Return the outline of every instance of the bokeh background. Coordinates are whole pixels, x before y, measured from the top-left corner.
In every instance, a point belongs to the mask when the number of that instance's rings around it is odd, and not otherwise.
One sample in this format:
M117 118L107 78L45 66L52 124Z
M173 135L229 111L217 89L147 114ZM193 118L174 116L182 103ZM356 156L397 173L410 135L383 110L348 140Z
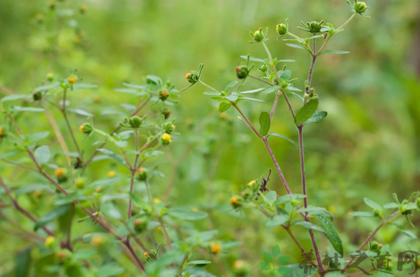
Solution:
M302 88L309 70L310 58L305 51L287 47L283 41L276 41L275 25L289 18L290 30L303 36L303 32L296 29L300 21L325 20L339 27L352 13L344 0L307 1L241 0L194 1L190 0L117 0L67 1L56 3L74 11L73 21L56 22L48 7L49 1L22 1L2 0L0 6L0 95L6 95L8 88L26 95L43 83L48 72L65 77L77 69L77 75L85 82L99 85L98 89L71 96L73 103L98 117L101 127L110 131L122 118L116 115L101 116L102 112L118 109L124 111L118 105L123 103L136 104L138 99L114 91L125 82L141 84L148 73L172 80L179 89L186 87L185 73L197 69L199 63L205 63L203 80L221 90L236 77L234 68L245 61L239 57L247 54L264 59L264 50L260 44L249 44L249 31L269 26L268 45L275 57L297 61L286 65L292 72L296 86ZM335 223L340 231L347 251L353 250L378 223L372 219L358 219L348 216L349 211L368 210L362 200L366 196L382 204L392 202L392 193L396 192L402 198L408 198L412 191L418 190L420 179L420 54L420 2L413 0L367 0L369 19L358 16L339 34L332 39L327 49L351 51L349 55L322 55L317 62L312 84L320 98L320 109L328 112L328 116L322 123L309 125L305 130L306 164L310 204L327 208L336 216ZM220 239L241 241L242 245L224 252L218 261L229 269L236 259L247 260L257 277L263 252L278 244L287 255L299 260L299 253L283 229L265 229L265 219L257 212L233 213L229 203L229 196L240 191L243 185L274 168L264 146L242 125L233 109L226 111L227 117L220 117L216 103L202 93L209 90L197 84L180 94L179 103L170 107L180 136L175 137L166 156L156 161L166 178L155 180L153 194L175 206L188 206L209 212L210 217L195 224L199 230L218 229ZM301 193L298 148L286 141L270 137L270 142L293 192ZM3 234L0 239L0 273L4 276L13 266L13 253L24 247L24 242ZM398 235L396 227L389 226L378 234L378 242L392 243L395 251L419 248L419 241ZM271 130L297 140L297 134L284 101L280 101ZM273 98L271 94L257 96L267 103L244 102L241 106L252 122L258 123L260 111L270 109ZM89 176L92 181L104 177L111 169L126 174L113 163L97 162ZM49 127L47 120L41 115L29 119L26 130L43 130ZM281 195L286 192L274 170L268 187ZM19 184L24 178L10 175L14 169L2 166L0 174ZM52 63L49 51L52 45L60 50ZM305 247L310 247L306 232L298 233ZM87 153L92 150L91 142L85 140L83 147ZM251 89L260 85L249 79L246 86ZM89 7L85 14L79 13L81 5ZM217 267L208 266L209 270L219 276ZM74 121L82 123L85 118L75 115ZM7 151L7 147L0 144L0 153ZM292 105L297 108L300 103L292 98ZM59 25L58 41L53 42ZM416 226L420 222L418 217L412 220ZM324 250L329 243L322 238Z

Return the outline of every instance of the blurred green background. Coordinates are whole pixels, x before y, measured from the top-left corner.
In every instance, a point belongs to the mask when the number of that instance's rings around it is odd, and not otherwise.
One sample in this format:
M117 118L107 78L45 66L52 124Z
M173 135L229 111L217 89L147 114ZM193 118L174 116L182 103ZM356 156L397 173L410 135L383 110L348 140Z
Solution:
M43 83L48 72L65 77L77 69L77 74L84 82L98 84L98 89L70 96L72 103L98 117L94 119L105 130L111 130L122 118L116 115L99 116L104 111L119 109L121 103L137 104L137 99L114 91L124 82L141 83L148 73L171 79L179 89L186 87L185 73L197 69L199 63L206 63L202 79L220 90L236 78L234 68L244 62L239 56L249 54L256 57L266 58L261 44L249 44L249 31L269 27L268 46L276 58L297 60L287 65L296 81L294 85L302 89L309 70L310 58L305 51L287 47L283 41L276 41L275 25L289 18L290 30L299 35L306 35L295 28L302 21L325 20L339 27L352 13L344 0L309 1L233 0L196 1L190 0L109 1L102 0L57 2L63 7L74 10L73 22L57 22L48 7L49 1L24 1L2 0L0 4L0 95L6 95L5 87L26 95ZM312 84L320 98L320 109L328 112L328 116L322 123L309 125L305 130L306 164L310 204L328 208L336 217L335 223L342 234L348 252L355 249L377 224L373 219L354 219L347 215L349 211L368 210L362 199L368 197L382 204L391 202L393 191L405 198L419 188L420 174L420 81L420 2L412 0L368 1L370 19L358 16L339 34L332 39L327 49L351 51L349 55L322 55L317 62ZM228 269L236 259L246 260L257 273L262 253L277 244L288 254L299 260L298 248L290 243L285 231L280 229L265 229L262 214L249 210L243 215L233 213L229 204L230 196L251 180L267 175L269 168L274 168L265 148L239 120L233 108L227 111L227 118L220 118L216 102L201 93L209 90L196 84L191 89L180 93L179 103L170 108L180 135L174 138L166 156L156 162L167 178L157 179L153 186L154 197L169 200L173 206L189 206L210 212L210 217L197 225L198 230L219 229L219 238L241 241L241 246L225 252L219 259ZM301 193L298 148L280 138L270 138L270 143L294 193ZM271 130L297 140L297 133L284 101L280 101ZM273 94L257 96L267 103L242 102L241 106L252 122L257 123L261 110L270 111ZM0 236L0 249L2 253L18 251L25 243L7 236ZM105 177L108 171L117 169L115 165L98 161L89 174L91 180ZM49 127L44 115L31 119L25 130L42 131ZM418 249L419 243L407 237L398 237L395 250ZM385 243L395 242L396 227L390 227L378 235L378 241ZM268 187L281 195L286 192L274 170ZM59 51L53 64L48 50L53 42L58 25L60 30L57 44ZM0 271L6 271L14 257L1 254L0 263L4 265ZM299 235L305 247L311 246L305 231ZM3 167L1 175L17 180L9 176L13 169ZM86 152L92 151L91 141L85 141L82 146ZM245 87L252 89L260 84L249 79ZM76 115L73 120L81 124L85 118ZM89 7L85 14L78 12L82 5ZM0 153L5 153L7 146L0 145ZM292 105L297 108L300 103L292 98ZM322 238L324 248L329 244ZM210 268L216 275L218 268ZM413 224L419 225L418 217Z

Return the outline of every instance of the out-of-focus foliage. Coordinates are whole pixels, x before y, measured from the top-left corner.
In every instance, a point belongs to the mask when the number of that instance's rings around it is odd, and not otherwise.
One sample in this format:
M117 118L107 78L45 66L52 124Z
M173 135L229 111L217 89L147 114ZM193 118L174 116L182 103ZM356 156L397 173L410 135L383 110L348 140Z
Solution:
M116 107L114 103L131 103L132 97L114 91L124 82L140 83L148 73L168 77L180 88L188 85L184 76L202 62L206 64L204 79L220 89L236 78L235 67L245 61L239 56L249 53L261 58L264 54L262 48L245 42L249 40L249 31L268 26L270 39L267 43L276 58L297 60L289 66L301 87L308 73L310 60L297 50L275 40L275 25L289 18L289 25L295 27L300 21L323 20L339 25L351 12L345 1L331 0L326 1L222 0L207 1L167 0L140 1L118 0L65 1L59 4L74 10L77 22L56 22L48 6L50 1L23 1L5 0L0 2L0 96L6 95L8 88L23 94L29 94L44 81L48 72L64 76L70 75L76 68L86 82L98 84L98 89L71 96L81 108L97 116ZM322 99L320 109L328 111L328 116L320 125L306 127L305 134L306 165L309 197L313 205L326 206L335 217L335 223L341 234L347 252L353 251L378 224L374 220L350 217L349 212L364 209L363 197L368 197L382 204L391 202L393 191L407 199L410 192L418 189L420 178L420 83L419 78L420 4L413 0L368 1L370 19L359 18L347 26L345 34L331 43L329 48L350 51L350 55L323 55L316 65L313 85ZM300 258L299 249L291 245L284 229L267 232L261 213L249 212L242 216L233 212L229 200L243 185L268 173L273 166L264 148L241 123L232 109L220 116L214 103L203 97L204 87L195 86L180 94L179 103L171 109L177 119L177 131L182 135L175 137L166 155L159 158L159 170L167 177L154 181L152 193L168 201L174 206L183 206L209 212L209 218L193 225L200 231L217 229L219 240L242 241L241 246L224 250L207 269L217 276L222 275L220 268L231 271L236 260L247 260L253 276L261 276L259 264L263 252L278 244L296 263ZM298 149L286 141L270 137L271 144L289 183L296 193L300 191L300 178ZM0 264L0 274L5 277L15 267L15 256L19 253L21 258L26 245L19 239L1 235L0 243ZM397 228L390 226L380 231L376 239L383 244L391 244L394 252L420 249L418 240L399 235ZM274 127L280 133L296 139L296 133L284 102L280 102ZM49 129L48 120L42 114L21 127L25 131ZM90 176L94 179L104 178L110 170L119 170L118 165L97 163ZM269 103L243 106L251 121L258 122L259 110L269 110ZM19 185L20 175L13 167L1 165L0 176L8 178ZM111 131L121 119L116 116L106 114L107 120L101 120L101 128ZM269 187L279 192L285 192L276 174L272 174ZM31 196L20 199L28 209L42 201ZM87 153L93 151L88 140L82 145ZM51 42L60 50L56 56L50 50ZM302 245L311 248L310 239L302 239ZM89 7L84 14L78 12L82 5ZM7 148L0 143L0 153L6 153ZM38 216L45 214L46 210L35 210ZM81 223L79 234L87 232ZM80 124L86 120L82 117L76 117ZM417 218L412 220L417 227L420 222ZM59 34L57 41L53 41L57 30ZM272 102L271 93L266 100Z

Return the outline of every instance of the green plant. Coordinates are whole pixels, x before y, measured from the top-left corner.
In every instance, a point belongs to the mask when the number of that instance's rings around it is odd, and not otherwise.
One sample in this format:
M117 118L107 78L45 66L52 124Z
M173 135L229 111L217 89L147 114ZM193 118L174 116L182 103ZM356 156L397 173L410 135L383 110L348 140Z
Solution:
M10 95L0 98L0 111L4 119L0 127L2 172L0 178L0 217L10 234L27 241L28 249L16 255L16 271L19 276L28 276L30 270L38 276L181 276L207 273L202 268L221 253L237 244L218 240L216 230L202 232L188 222L207 218L207 213L186 207L175 207L154 197L151 186L164 176L158 169L165 163L164 152L174 142L177 135L175 121L169 109L176 103L178 91L170 80L165 81L154 75L147 75L142 85L124 83L124 88L116 89L116 93L124 93L131 96L130 103L115 103L100 114L93 114L84 108L79 96L99 87L95 85L84 83L76 70L64 77L59 77L60 70L54 70L60 50L57 42L65 22L76 31L76 40L80 32L79 26L73 17L76 11L66 8L66 4L51 2L48 16L57 19L57 31L47 47L50 64L45 78L37 81L40 85L29 94L21 94L9 89ZM37 19L40 29L49 34L44 16L38 15ZM119 122L112 130L108 130L106 123L110 114ZM37 130L38 125L33 123L45 119L49 122L48 130ZM97 167L109 168L108 176L97 176ZM80 10L83 15L88 11L84 5Z
M308 37L301 37L289 31L289 24L288 20L276 26L276 31L280 35L279 39L287 36L292 38L283 39L289 47L303 50L309 53L311 60L308 77L303 84L303 96L298 94L301 90L295 86L296 80L292 78L292 72L285 65L279 70L278 65L292 60L280 60L272 56L270 51L266 44L268 40L268 29L264 32L262 28L250 33L252 39L251 43L262 44L268 57L264 59L249 56L240 56L246 60L246 64L238 66L235 70L240 83L233 81L222 90L216 89L203 81L203 72L204 64L200 64L198 70L187 74L186 78L191 85L185 89L197 84L201 84L212 91L203 93L219 103L218 111L222 113L233 107L240 114L238 118L265 146L287 193L283 196L267 187L269 179L262 178L256 182L251 182L237 195L232 196L230 201L234 209L241 210L245 207L253 207L260 210L268 218L267 227L280 226L285 229L292 239L300 249L307 261L312 267L317 269L319 276L323 276L332 271L346 274L355 257L345 259L343 244L337 231L332 222L332 214L324 208L309 205L307 191L307 177L305 171L305 155L303 133L304 127L309 124L322 122L327 115L327 111L317 110L320 102L319 97L311 85L315 65L319 57L325 54L347 54L347 51L327 50L326 47L332 37L343 31L345 26L357 15L364 15L368 8L366 4L357 0L352 3L348 1L353 11L352 15L341 25L337 29L334 24L314 21L303 23L300 29L312 35ZM378 227L371 233L357 250L362 251L372 240L376 233L385 225L393 223L396 219L403 215L412 224L408 216L418 209L419 194L415 191L409 199L399 202L396 194L394 197L396 202L383 206L367 198L364 199L365 203L372 208L373 212L352 212L351 216L360 216L375 217L380 220ZM299 147L300 164L302 188L302 194L293 193L278 162L268 141L268 137L279 137L285 139ZM282 96L289 110L298 134L298 143L284 135L270 131L278 103ZM270 112L262 111L259 117L259 130L248 118L240 107L244 101L265 102L261 99L248 97L248 94L274 94L274 100ZM332 251L340 255L341 268L333 264L323 264L322 253L332 253L321 251L313 231L318 231L324 233L334 249ZM308 230L316 260L312 261L310 254L303 247L292 231L294 226L302 226ZM248 90L243 90L244 82L250 79L258 81L265 86ZM256 62L262 64L257 70L262 73L262 77L251 74L255 66L250 62ZM299 100L299 107L297 111L289 97L294 97ZM398 209L394 212L385 214L386 209ZM318 220L319 226L310 221L314 218ZM377 245L369 250L378 250ZM406 233L405 227L399 229ZM316 45L321 39L321 46Z

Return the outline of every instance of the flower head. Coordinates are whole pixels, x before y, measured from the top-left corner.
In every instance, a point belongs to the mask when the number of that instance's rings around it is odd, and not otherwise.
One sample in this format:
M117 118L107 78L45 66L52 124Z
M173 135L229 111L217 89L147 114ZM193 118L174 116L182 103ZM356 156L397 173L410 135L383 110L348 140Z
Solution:
M68 80L70 84L75 84L77 80L77 76L71 76L73 77L69 77Z
M65 173L65 169L63 168L59 168L57 169L56 169L54 173L56 177L60 177L64 175Z
M215 255L216 255L220 253L222 248L221 249L221 245L219 243L215 243L213 242L209 244L210 252Z
M167 145L171 143L172 141L171 135L167 134L169 133L164 133L161 138L162 143L163 145Z
M107 174L107 176L111 178L116 176L116 172L114 171L109 171Z

